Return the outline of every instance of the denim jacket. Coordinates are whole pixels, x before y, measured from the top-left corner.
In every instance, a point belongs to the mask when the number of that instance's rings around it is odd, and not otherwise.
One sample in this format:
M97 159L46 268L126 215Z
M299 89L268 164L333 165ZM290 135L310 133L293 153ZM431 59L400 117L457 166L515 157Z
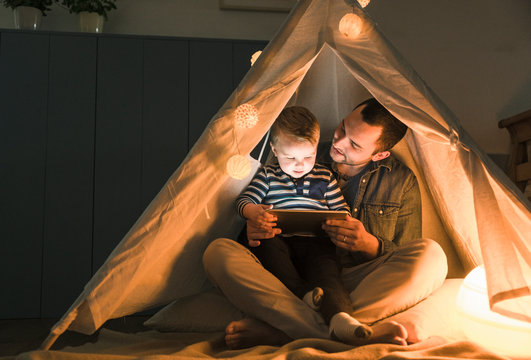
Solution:
M407 241L421 237L422 221L421 198L417 179L411 170L392 155L388 158L375 162L369 163L365 169L342 186L343 195L351 209L352 216L361 221L368 232L376 237L380 243L378 252L378 256L388 253ZM351 267L362 263L368 260L363 253L355 252L340 252L342 267ZM324 163L331 164L331 158L323 153Z

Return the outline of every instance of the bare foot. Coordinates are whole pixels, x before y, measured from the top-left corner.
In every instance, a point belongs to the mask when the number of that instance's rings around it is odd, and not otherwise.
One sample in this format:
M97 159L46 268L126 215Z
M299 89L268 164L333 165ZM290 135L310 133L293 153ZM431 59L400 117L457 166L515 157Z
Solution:
M402 325L394 321L389 321L380 323L370 326L373 332L371 336L367 338L354 338L347 343L359 346L363 345L379 343L384 343L402 345L407 345L407 340L408 334L406 328Z
M230 349L241 349L259 345L284 345L292 340L290 337L280 330L275 328L264 322L251 318L245 318L241 320L231 322L225 329L225 342Z

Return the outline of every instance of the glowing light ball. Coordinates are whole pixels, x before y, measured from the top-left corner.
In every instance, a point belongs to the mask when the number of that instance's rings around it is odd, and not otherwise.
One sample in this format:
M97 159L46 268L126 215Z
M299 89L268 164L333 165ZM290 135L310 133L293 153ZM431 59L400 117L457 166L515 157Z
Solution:
M363 23L362 19L358 16L352 13L348 13L342 17L339 23L339 31L345 36L349 38L353 39L357 38L360 34L363 28Z
M235 179L240 180L246 178L249 174L251 170L251 165L249 159L241 155L233 155L227 162L226 169L229 176Z
M239 105L236 109L234 113L234 120L237 127L244 128L251 128L255 126L258 121L258 112L255 106L246 103L246 104Z
M262 52L261 50L257 51L252 55L250 62L251 62L251 66L253 66L257 59L258 59Z
M370 0L358 0L358 2L362 8L365 8L370 2Z
M457 296L457 308L460 315L464 332L469 339L496 353L510 356L528 358L531 353L531 323L526 322L513 319L491 311L489 306L489 302L487 292L485 271L482 265L473 270L466 276Z

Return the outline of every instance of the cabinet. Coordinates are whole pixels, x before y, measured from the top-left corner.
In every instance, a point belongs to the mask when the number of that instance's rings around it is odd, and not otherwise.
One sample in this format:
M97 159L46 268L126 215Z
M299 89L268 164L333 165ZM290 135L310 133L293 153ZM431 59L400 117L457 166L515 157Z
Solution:
M183 159L208 122L246 73L251 55L266 46L265 41L249 41L45 32L28 32L16 30L0 30L0 152L1 166L0 275L3 286L0 302L0 318L32 318L61 316L80 293L86 283L129 229Z

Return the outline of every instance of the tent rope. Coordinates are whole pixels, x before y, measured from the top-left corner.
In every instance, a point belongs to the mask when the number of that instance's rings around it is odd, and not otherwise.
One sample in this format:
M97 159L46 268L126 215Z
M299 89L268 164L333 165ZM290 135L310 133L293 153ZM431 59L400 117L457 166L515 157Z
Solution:
M267 145L268 137L269 139L270 130L268 130L264 139L260 153L258 157L258 161L261 162L262 162L261 160L265 150L265 148Z

